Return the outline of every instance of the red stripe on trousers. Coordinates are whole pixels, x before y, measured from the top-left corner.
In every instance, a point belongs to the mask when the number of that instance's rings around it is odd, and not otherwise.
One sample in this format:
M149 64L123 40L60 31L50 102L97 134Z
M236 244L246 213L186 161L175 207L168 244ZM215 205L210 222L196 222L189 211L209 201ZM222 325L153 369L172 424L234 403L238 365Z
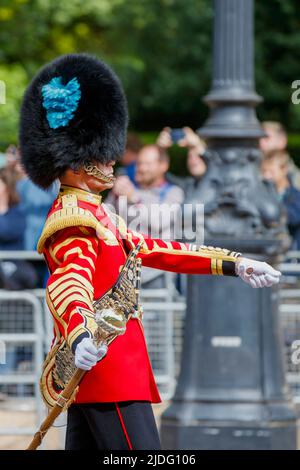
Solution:
M122 417L121 412L117 403L115 403L117 411L121 424L126 440L129 448L129 450L133 450L133 448L130 440L126 429L125 424Z

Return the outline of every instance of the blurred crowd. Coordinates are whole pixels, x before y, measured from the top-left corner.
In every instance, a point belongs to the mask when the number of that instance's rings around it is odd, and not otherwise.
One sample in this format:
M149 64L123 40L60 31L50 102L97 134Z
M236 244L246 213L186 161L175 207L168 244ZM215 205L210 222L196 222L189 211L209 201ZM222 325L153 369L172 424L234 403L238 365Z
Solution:
M31 182L22 169L19 150L16 146L10 145L5 152L0 171L0 250L5 252L22 250L31 251L36 250L36 245L40 235L48 212L58 192L59 185L55 183L48 192L41 189ZM17 290L43 287L47 276L46 268L33 261L28 261L24 259L10 259L5 254L5 259L0 261L0 286L3 288Z
M142 204L148 206L152 203L170 205L184 202L189 192L194 190L203 177L206 171L206 164L203 156L206 149L205 144L200 138L197 133L188 127L180 129L173 129L166 127L160 133L155 144L142 146L137 135L129 134L126 152L122 161L122 165L113 188L106 201L112 204L117 212L120 208L118 201L123 196L127 197L128 205L137 205ZM287 224L292 240L291 249L300 250L300 171L294 163L287 150L287 134L284 128L280 123L270 121L261 123L265 134L259 143L262 154L260 170L262 179L267 180L274 186L278 199L282 202L286 212ZM189 176L183 177L176 176L169 172L170 160L168 151L174 143L186 150L186 163ZM142 224L143 231L153 231L153 225L160 224L160 234L158 226L156 232L162 239L164 227L159 218L151 217L151 228Z
M105 204L111 204L116 212L120 214L120 200L125 197L127 208L134 209L142 206L147 207L159 205L163 210L151 212L151 217L143 217L143 212L139 212L139 220L136 229L159 238L168 238L170 231L170 224L176 224L176 213L171 219L167 213L171 206L183 204L189 192L194 190L206 173L206 164L204 158L205 144L191 128L172 129L166 126L159 134L155 144L143 145L138 135L133 133L128 134L126 150L120 165L116 171L116 183L105 200ZM19 150L16 146L10 145L5 152L0 169L0 251L24 250L34 251L48 212L58 192L58 183L53 185L48 191L41 190L28 179L21 166ZM274 185L279 199L285 207L288 227L292 240L291 249L300 250L300 171L294 163L287 150L287 134L283 126L277 122L263 122L265 137L260 139L260 147L263 155L261 163L261 177L270 181ZM0 286L11 289L19 289L41 287L45 284L47 273L38 269L33 261L6 259L0 263ZM173 174L169 171L170 165L169 150L175 144L185 150L188 176L182 177ZM163 276L156 270L144 269L143 284L151 288L163 286ZM137 211L127 209L127 222L130 223Z

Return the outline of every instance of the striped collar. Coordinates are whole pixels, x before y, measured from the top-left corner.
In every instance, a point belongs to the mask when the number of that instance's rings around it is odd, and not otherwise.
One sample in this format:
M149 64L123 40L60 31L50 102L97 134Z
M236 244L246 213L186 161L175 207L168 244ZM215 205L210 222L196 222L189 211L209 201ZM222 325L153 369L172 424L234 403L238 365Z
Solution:
M80 200L91 203L97 206L99 206L100 205L102 200L102 196L90 192L76 187L65 185L61 185L59 193L59 197L68 194L74 194Z

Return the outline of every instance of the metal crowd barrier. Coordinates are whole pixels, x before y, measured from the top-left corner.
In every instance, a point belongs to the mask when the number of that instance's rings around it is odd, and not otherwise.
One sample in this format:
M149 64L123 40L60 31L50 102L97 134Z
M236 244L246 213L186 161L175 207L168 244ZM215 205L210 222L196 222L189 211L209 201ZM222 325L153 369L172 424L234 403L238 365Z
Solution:
M43 342L44 330L42 324L42 313L40 303L34 294L27 292L1 290L0 295L0 340L3 350L0 367L0 391L3 410L24 411L35 411L36 419L32 426L0 425L0 435L32 435L36 430L37 423L39 423L44 414L40 398L39 385L40 366L43 360Z
M279 268L283 274L281 281L279 309L279 316L282 329L284 362L285 366L287 383L289 384L293 399L296 404L300 404L300 360L296 361L293 355L298 342L298 347L300 347L300 251L289 251L286 256L284 262L280 264Z
M4 349L0 359L0 409L1 413L0 436L31 436L37 431L37 426L45 416L45 411L40 397L39 384L41 365L44 359L45 343L45 319L43 307L44 290L40 290L24 291L15 291L0 290L0 343ZM34 251L0 251L0 261L12 260L43 261L43 257Z
M167 400L171 398L175 391L176 381L179 371L180 355L182 347L182 339L185 311L186 308L185 299L179 295L174 286L174 276L169 273L164 273L166 288L162 289L145 289L141 288L141 303L144 310L143 323L147 345L152 366L155 377L162 399Z

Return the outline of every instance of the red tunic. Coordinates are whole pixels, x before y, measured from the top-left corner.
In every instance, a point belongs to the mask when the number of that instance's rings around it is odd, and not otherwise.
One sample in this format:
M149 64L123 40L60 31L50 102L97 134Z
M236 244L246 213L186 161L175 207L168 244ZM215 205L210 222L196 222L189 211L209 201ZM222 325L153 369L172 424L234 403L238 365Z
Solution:
M110 212L101 202L101 197L79 189L62 185L58 198L54 201L38 245L38 251L44 254L50 273L46 289L47 304L53 316L55 333L54 344L63 336L73 351L84 336L92 336L97 326L94 320L93 301L103 295L116 281L130 249L142 239L143 243L140 255L144 266L182 273L199 274L235 275L234 265L239 254L218 248L192 245L178 242L167 242L157 239L152 239L127 229L123 220ZM96 366L86 373L80 385L75 403L98 402L116 402L132 400L145 400L155 403L162 402L156 385L146 345L144 331L141 319L132 318L128 321L125 334L117 338L110 344L107 354Z

